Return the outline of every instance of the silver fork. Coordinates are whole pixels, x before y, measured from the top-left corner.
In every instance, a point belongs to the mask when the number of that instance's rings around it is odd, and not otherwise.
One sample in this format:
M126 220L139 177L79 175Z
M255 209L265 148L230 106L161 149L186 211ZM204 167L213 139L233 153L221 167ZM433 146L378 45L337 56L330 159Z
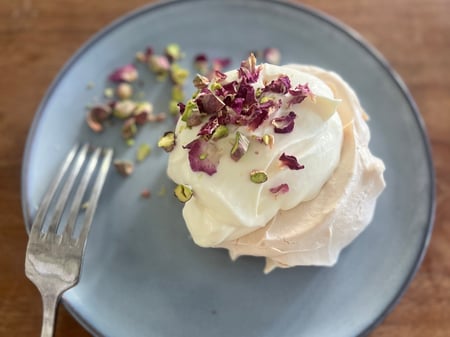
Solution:
M56 310L62 293L78 283L82 261L88 234L102 189L112 160L113 150L98 148L91 150L90 145L86 144L82 146L75 146L69 153L42 200L31 228L26 254L25 265L25 271L27 276L36 286L41 294L43 302L43 317L41 337L53 337L55 322ZM91 192L84 211L82 212L82 201L87 188L92 185ZM67 221L62 222L64 211L70 198L72 202L67 217ZM76 230L77 219L80 213L84 213L84 218L80 225L80 229ZM74 196L72 191L80 172L84 172L81 176ZM52 203L59 190L59 197ZM50 221L46 221L48 215Z

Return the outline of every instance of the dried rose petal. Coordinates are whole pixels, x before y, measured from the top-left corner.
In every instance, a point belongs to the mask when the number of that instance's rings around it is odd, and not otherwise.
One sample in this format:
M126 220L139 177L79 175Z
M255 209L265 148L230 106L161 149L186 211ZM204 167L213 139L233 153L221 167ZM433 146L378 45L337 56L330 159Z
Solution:
M281 75L278 79L270 81L272 82L266 86L263 90L265 92L272 92L281 94L285 94L291 89L291 85L289 77L285 75Z
M217 128L219 125L219 123L218 118L214 117L211 117L210 120L203 125L197 135L200 136L211 136Z
M205 140L200 138L193 141L185 146L183 147L189 150L188 156L191 169L195 172L203 172L211 176L217 172L217 167L219 163L220 159L220 155L216 146L213 142L209 142Z
M273 187L269 189L270 192L276 195L280 194L284 194L288 192L289 192L289 185L285 183L284 183L277 186Z
M272 124L274 127L274 132L277 133L289 133L293 130L295 123L294 121L296 117L296 115L292 110L288 115L272 119Z
M214 72L214 76L213 78L215 81L220 83L220 82L224 81L227 77L227 75L222 72L218 70L215 70Z
M196 102L201 113L212 114L216 113L217 112L222 109L225 105L225 103L213 93L209 93L205 94L201 94L197 97Z
M220 71L227 67L231 64L231 59L229 58L214 58L212 62L213 71L218 70Z
M230 107L237 113L240 114L242 111L245 99L243 98L238 97L233 100L229 106Z
M298 104L302 102L305 98L312 95L312 93L308 85L308 84L303 85L299 84L294 89L290 89L289 92L293 97L289 100L288 104L290 105L294 104Z
M280 64L281 56L281 55L280 51L276 48L267 48L263 51L263 55L265 62L266 62L277 65Z
M250 143L249 139L239 132L236 132L235 141L230 153L231 158L235 161L239 161L245 154L248 150L249 145Z
M208 70L208 59L206 55L204 54L198 54L194 59L194 66L200 74L204 75L207 74Z
M282 154L279 158L283 166L287 166L289 169L293 170L297 170L304 169L304 165L300 165L296 157L291 155L287 155L284 153L282 153Z
M255 107L248 122L248 128L251 130L256 130L268 117L269 113L269 109L262 109L259 107Z
M184 115L183 114L185 111L186 105L184 103L180 102L176 105L178 106L180 115Z
M114 82L131 82L135 81L138 77L138 72L134 65L130 64L129 64L115 70L109 77L110 80Z
M242 62L241 66L238 70L238 75L242 82L247 84L251 83L255 83L258 79L261 68L260 67L256 68L256 57L252 53L247 60Z
M164 134L159 140L157 144L158 146L159 147L163 149L167 152L171 152L174 148L176 144L176 136L174 132L170 131L169 132L165 132Z
M134 170L134 166L132 162L124 160L115 160L114 163L114 167L116 168L117 172L124 176L129 176Z

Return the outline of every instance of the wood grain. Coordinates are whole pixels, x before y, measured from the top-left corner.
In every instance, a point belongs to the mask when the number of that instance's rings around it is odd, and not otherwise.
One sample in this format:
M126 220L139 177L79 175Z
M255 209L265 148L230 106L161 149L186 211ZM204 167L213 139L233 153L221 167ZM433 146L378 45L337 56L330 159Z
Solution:
M50 0L0 0L0 133L2 137L0 143L0 336L38 336L40 327L41 305L39 294L23 274L24 254L27 238L24 228L20 200L20 176L22 156L27 133L35 111L46 89L63 64L91 35L119 16L144 4L141 0L111 0L107 1L75 0L58 1ZM450 336L450 214L450 81L450 1L446 0L371 0L308 0L303 2L339 19L356 30L382 53L403 78L410 89L423 115L432 145L437 181L437 210L433 236L424 262L405 295L393 311L370 336L377 337L394 336L407 337L439 337ZM81 337L90 335L61 307L55 336Z

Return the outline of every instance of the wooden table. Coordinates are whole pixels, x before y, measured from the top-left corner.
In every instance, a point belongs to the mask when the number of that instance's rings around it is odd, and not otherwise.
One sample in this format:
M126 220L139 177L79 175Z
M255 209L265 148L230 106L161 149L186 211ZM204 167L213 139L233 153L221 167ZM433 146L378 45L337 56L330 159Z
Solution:
M87 38L117 17L144 4L144 0L111 0L107 1L77 0L0 0L0 132L2 136L0 142L0 336L38 336L41 322L41 300L37 291L24 275L24 255L27 239L23 224L20 200L20 183L21 161L27 133L35 111L48 86L61 67ZM308 0L303 2L334 16L355 29L384 54L387 59L400 74L410 89L423 115L432 144L437 180L437 209L433 237L423 264L402 300L371 336L439 337L450 336L450 206L450 89L450 0L339 0ZM90 336L61 306L55 336Z

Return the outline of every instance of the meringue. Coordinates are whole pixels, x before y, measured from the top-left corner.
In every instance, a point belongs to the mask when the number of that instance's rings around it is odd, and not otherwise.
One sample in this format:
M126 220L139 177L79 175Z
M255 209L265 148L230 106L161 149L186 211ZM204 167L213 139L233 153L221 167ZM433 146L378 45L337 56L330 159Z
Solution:
M239 69L221 75L219 88L229 83L247 82L247 92L257 95L258 105L269 101L270 110L254 124L252 117L227 125L227 134L216 139L204 134L206 119L196 125L187 126L186 120L180 118L175 129L176 145L170 153L167 174L175 183L189 186L194 196L184 205L183 216L194 242L203 247L220 247L228 249L233 260L242 255L266 257L266 273L277 267L284 268L301 265L315 265L332 266L337 260L340 252L371 222L377 198L385 186L383 176L384 166L382 161L372 155L368 147L370 132L364 119L366 115L353 91L345 81L336 74L316 67L295 65L279 66L265 64L255 67L250 60ZM241 100L236 110L230 110L225 104L233 106L225 96L215 97L213 108L215 114L208 122L216 128L214 117L227 109L240 119ZM203 159L211 160L207 169L199 169L193 162L192 143L199 140L210 147L210 151L200 155L200 166ZM238 157L229 155L239 136L246 140ZM258 183L251 179L251 172L262 172L266 179ZM295 88L310 93L296 101ZM200 91L200 97L205 92L221 92L212 90Z

